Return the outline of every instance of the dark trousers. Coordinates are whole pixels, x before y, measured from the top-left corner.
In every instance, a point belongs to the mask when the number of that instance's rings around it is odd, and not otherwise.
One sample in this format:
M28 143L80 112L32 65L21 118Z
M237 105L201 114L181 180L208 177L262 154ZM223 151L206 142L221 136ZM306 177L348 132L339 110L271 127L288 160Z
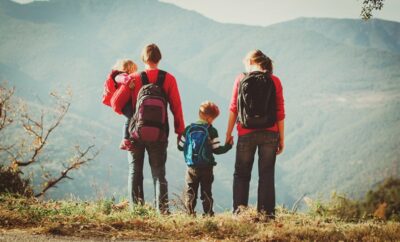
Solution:
M277 147L279 139L279 133L266 131L257 131L238 137L236 156L233 187L233 208L234 212L239 212L238 210L239 206L248 206L249 188L251 177L251 173L254 161L255 153L257 149L259 158L258 163L259 178L258 183L258 192L257 211L269 215L273 217L275 213L275 191L274 176L276 156Z
M167 141L149 142L141 142L137 141L134 145L134 149L128 157L129 164L128 188L131 200L134 204L144 204L143 179L143 169L145 154L145 150L148 153L150 166L154 184L155 203L161 213L168 213L168 183L166 179L166 171L165 166L167 154Z
M129 126L131 119L132 118L127 118L124 124L123 129L123 138L125 139L129 139L130 137Z
M204 215L214 215L213 208L212 188L212 184L214 179L213 170L213 166L209 166L207 167L188 167L186 172L185 181L186 179L185 200L185 204L188 210L188 214L195 214L195 208L197 200L197 196L199 185L200 187L200 198L202 201Z
M133 107L132 106L132 102L130 98L129 100L123 108L122 110L122 114L127 118L126 122L124 124L123 135L124 139L128 139L130 138L129 127L130 122L132 117L133 117L134 111Z

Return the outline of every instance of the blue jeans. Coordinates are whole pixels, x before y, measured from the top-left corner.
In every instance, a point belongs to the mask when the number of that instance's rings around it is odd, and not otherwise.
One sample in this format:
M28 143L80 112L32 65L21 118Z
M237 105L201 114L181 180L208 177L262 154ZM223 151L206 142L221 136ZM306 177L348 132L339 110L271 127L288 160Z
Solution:
M145 154L145 150L148 153L150 166L154 184L155 203L161 213L168 213L168 183L166 179L166 171L165 166L167 155L167 147L168 143L167 141L149 142L143 142L135 141L134 145L134 149L128 156L129 165L128 186L128 190L130 194L131 201L134 204L144 204L143 179L143 169Z
M233 187L233 208L234 212L239 212L238 210L239 206L248 206L249 188L252 168L253 166L255 153L257 149L259 158L258 163L259 178L258 183L258 192L257 211L273 217L275 213L275 194L274 173L275 169L276 153L279 140L279 133L267 131L257 131L238 137L236 156Z

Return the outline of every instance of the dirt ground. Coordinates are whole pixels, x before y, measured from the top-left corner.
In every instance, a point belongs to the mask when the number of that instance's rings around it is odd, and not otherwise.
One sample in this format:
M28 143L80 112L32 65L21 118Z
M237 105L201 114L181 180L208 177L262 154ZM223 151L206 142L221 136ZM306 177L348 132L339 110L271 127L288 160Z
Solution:
M120 240L104 239L96 238L92 239L88 238L89 239L74 237L59 236L49 235L38 235L32 234L29 232L22 230L12 229L14 230L0 230L0 242L18 242L22 241L27 242L56 242L79 241L87 242L110 241L127 241L125 240Z

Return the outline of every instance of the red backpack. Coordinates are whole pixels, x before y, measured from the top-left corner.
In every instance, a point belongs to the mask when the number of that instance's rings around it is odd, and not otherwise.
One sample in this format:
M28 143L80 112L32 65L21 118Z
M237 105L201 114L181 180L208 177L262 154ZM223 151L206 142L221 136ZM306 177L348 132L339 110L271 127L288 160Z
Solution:
M146 72L142 72L141 75L142 86L138 94L136 105L136 111L130 123L129 129L132 138L142 141L158 141L166 139L168 130L167 109L167 100L166 95L163 89L163 85L165 80L166 71L159 70L157 80L154 84L149 82Z

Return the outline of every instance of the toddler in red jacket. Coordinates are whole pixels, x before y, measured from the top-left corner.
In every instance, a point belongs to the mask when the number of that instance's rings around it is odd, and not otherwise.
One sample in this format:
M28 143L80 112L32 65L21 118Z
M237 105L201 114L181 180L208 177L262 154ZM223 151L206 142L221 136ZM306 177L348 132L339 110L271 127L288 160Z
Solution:
M132 150L133 146L129 139L130 138L129 129L129 123L134 111L132 106L132 102L129 98L126 103L122 108L122 109L113 104L113 96L117 95L119 89L124 85L128 86L132 91L134 88L133 75L130 74L137 72L137 65L133 61L128 59L118 60L112 69L112 70L104 84L103 100L103 104L107 105L113 108L114 111L120 114L123 114L127 119L124 125L124 136L122 141L120 145L120 149L127 150Z

